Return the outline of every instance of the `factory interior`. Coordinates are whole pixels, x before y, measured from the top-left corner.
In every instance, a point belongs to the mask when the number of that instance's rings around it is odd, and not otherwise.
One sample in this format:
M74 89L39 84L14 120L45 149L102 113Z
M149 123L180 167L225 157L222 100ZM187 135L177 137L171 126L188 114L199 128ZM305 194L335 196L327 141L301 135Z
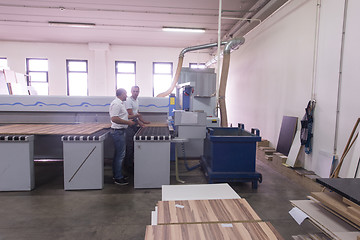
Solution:
M0 216L0 240L40 239L203 240L233 239L360 240L360 143L357 139L360 131L359 56L360 32L358 28L360 2L355 0L186 0L180 1L158 0L154 1L94 0L61 1L57 0L0 0ZM117 135L127 132L121 145L125 156L120 156ZM115 160L124 157L120 176L116 171ZM113 103L123 104L124 114L119 110L114 116ZM130 112L127 106L131 100L137 104ZM134 89L140 90L135 97ZM138 112L137 118L130 117Z

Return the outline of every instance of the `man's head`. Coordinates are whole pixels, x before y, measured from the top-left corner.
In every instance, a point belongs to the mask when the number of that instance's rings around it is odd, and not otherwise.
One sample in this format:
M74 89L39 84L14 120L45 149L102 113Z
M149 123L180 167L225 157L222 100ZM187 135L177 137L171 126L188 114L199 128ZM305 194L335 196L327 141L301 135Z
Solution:
M138 86L133 86L131 89L131 93L133 98L136 99L137 99L137 98L139 94L140 90Z
M127 97L127 93L125 89L121 88L120 88L116 90L116 95L120 100L125 101Z

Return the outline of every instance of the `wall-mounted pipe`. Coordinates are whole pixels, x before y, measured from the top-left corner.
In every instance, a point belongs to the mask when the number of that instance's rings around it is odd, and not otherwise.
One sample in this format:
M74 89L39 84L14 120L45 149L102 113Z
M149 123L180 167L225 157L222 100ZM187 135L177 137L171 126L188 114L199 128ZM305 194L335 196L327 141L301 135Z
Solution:
M341 97L342 77L343 66L344 52L345 39L346 29L347 18L348 4L348 0L345 0L344 5L343 21L341 42L340 55L339 67L338 82L337 103L336 112L335 127L334 140L334 156L336 156L337 150L338 135L339 125L340 105Z
M219 104L220 110L221 126L224 127L228 127L227 114L225 97L226 89L230 59L230 55L231 49L235 49L241 45L245 42L245 38L241 38L233 39L227 43L224 49L223 56L223 61L221 77L220 82L218 102Z

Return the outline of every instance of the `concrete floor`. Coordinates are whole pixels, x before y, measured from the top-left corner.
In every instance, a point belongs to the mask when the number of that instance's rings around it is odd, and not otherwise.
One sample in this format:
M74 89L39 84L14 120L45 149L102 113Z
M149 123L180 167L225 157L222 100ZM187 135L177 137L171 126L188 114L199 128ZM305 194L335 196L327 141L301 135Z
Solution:
M144 240L145 226L151 223L150 215L156 204L161 198L161 189L134 189L132 182L127 186L113 185L110 162L105 162L105 182L103 190L79 191L63 191L63 171L62 162L52 162L42 163L36 162L35 167L36 188L30 192L0 192L0 240L39 239L75 239L80 240L99 239ZM305 199L309 192L262 163L258 160L257 171L263 174L263 181L256 190L251 188L251 183L234 183L230 184L239 195L247 200L262 220L271 222L284 239L292 239L291 236L309 233L320 233L308 220L299 226L287 212L293 208L288 200L296 200ZM188 184L195 184L206 183L205 177L199 168L189 172L184 168L184 164L180 161L180 176ZM171 179L171 184L178 184L173 173ZM195 163L190 161L190 165Z

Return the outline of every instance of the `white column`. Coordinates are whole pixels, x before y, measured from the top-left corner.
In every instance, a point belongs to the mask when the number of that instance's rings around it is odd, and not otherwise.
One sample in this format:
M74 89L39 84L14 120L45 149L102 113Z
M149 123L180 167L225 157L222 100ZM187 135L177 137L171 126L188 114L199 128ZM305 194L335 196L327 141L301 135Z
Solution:
M109 49L109 43L89 43L88 45L90 50L94 51L94 61L89 63L89 76L88 80L89 88L89 96L107 96L107 86L108 82L107 75L108 64L107 59L107 52Z

